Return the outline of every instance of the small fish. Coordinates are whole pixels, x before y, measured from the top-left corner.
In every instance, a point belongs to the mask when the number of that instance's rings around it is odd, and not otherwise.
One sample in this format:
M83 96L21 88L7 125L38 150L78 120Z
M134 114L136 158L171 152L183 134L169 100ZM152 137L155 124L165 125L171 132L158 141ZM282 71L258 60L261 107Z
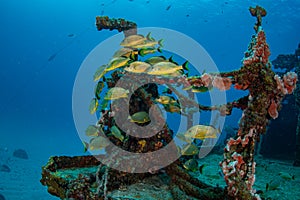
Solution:
M104 87L104 82L103 81L99 81L96 86L94 91L95 95L95 96L99 101L101 97L100 95L102 91L102 90Z
M209 88L207 87L202 86L198 87L193 86L191 91L194 93L201 93L209 91Z
M120 44L121 46L126 47L130 47L136 45L138 45L142 43L148 39L142 35L131 35L127 37L123 39L123 40Z
M138 143L141 147L141 149L145 149L144 148L146 144L146 140L143 139L143 140L138 141Z
M96 71L93 77L93 79L94 81L98 81L100 79L105 75L106 71L107 65L103 65L99 67Z
M134 55L138 54L138 51L135 50L131 48L125 47L120 49L114 53L113 58L121 57L125 57L130 58L130 55L131 57L133 53Z
M97 111L98 107L99 104L97 99L95 98L93 98L90 103L89 108L90 115L91 114L93 114Z
M76 35L72 33L67 35L69 37L74 37Z
M173 97L167 96L158 96L160 97L154 100L157 102L163 104L173 104L177 102Z
M186 137L189 137L197 139L203 140L207 138L217 138L217 133L221 132L220 131L211 126L200 125L196 125L187 130L187 132L185 134Z
M53 61L51 60L55 60L54 59L57 55L57 53L52 54L48 59L48 62Z
M190 155L195 155L199 153L199 151L198 147L194 144L189 144L187 145L183 148L181 150L181 155L192 156Z
M295 176L290 174L291 173L285 172L279 172L279 176L284 179L287 180L295 180Z
M159 45L159 47L162 47L163 45L163 39L162 39L158 41L148 40L147 40L142 43L136 45L132 45L131 48L137 48L135 49L146 48L153 48L157 45Z
M158 63L163 61L167 61L165 57L163 56L153 56L155 57L151 57L144 61L146 62L150 64L150 65L154 65Z
M109 63L107 68L105 70L106 72L114 70L118 68L127 66L128 65L130 60L131 60L130 58L122 57L116 57L118 58L113 58Z
M150 118L148 113L144 111L142 111L140 112L135 113L130 117L129 115L128 119L129 118L131 122L141 123L145 123L150 121Z
M162 51L160 47L158 48L150 47L148 48L143 48L138 51L138 54L142 56L144 56L148 54L153 54L157 52L157 51L161 53L162 53Z
M184 133L177 133L175 137L184 142L188 143L189 144L193 142L194 140L194 138L188 137L185 136Z
M124 141L124 137L118 127L114 126L111 127L111 132L113 136L120 140L122 143Z
M168 5L166 8L167 12L171 7L172 5Z
M89 148L91 150L99 150L103 149L109 145L109 140L106 138L102 136L98 136L94 138L93 137L90 141Z
M129 66L124 68L124 70L132 73L142 73L147 71L151 66L151 65L145 62L139 61L135 61L131 63L130 64Z
M123 98L127 98L129 93L129 90L123 89L125 88L118 87L114 87L109 90L104 98L106 100L113 100Z
M174 113L179 113L180 114L181 113L181 109L180 105L176 103L177 104L170 104L164 105L164 107L167 112Z
M281 183L281 180L277 178L274 179L270 181L271 182L266 183L266 191L269 191L276 190L280 187Z
M99 133L98 128L98 127L94 125L89 125L85 131L85 135L90 137L93 136L93 137L98 136L98 131Z
M198 166L198 163L196 159L190 159L186 161L183 165L184 168L190 171L194 171L193 172L197 170Z
M171 62L163 61L164 62L155 63L157 64L153 65L151 69L147 73L151 75L166 75L171 74L177 71L178 70L184 69L182 67L182 66L175 65L175 64Z

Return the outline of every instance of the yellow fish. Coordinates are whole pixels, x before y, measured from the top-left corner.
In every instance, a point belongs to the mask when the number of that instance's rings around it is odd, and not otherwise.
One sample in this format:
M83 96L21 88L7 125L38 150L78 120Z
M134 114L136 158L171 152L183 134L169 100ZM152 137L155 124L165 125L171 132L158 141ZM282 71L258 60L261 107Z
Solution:
M167 61L165 57L163 56L153 56L155 57L151 57L144 61L146 62L150 64L150 65L154 65L158 63L163 61Z
M152 41L146 40L143 42L139 44L133 45L130 47L138 49L141 48L152 48L150 47L154 48L157 44L158 45L161 47L163 46L163 39L162 39L158 41Z
M114 53L113 58L122 57L126 57L128 58L133 55L137 55L138 53L138 51L133 50L135 49L125 47L120 49Z
M130 47L144 43L145 40L146 42L147 38L142 35L131 35L127 37L123 39L123 40L120 45L126 47Z
M105 70L106 72L111 71L118 68L122 67L127 66L129 61L131 60L130 58L122 57L116 57L118 58L113 58L109 63L107 68Z
M109 144L109 140L106 138L102 136L98 136L94 138L93 137L90 141L89 148L91 150L100 150L108 146Z
M95 98L93 98L90 103L89 108L90 115L91 114L93 114L97 111L98 107L99 104L97 99Z
M122 143L124 141L124 137L118 127L114 126L111 127L111 132L113 136L120 140Z
M109 90L104 98L106 100L113 100L123 98L127 98L128 96L129 90L123 89L125 88L118 87L114 87Z
M197 139L203 140L207 138L217 138L217 133L221 132L220 131L211 126L199 125L195 125L186 131L185 136Z
M173 104L177 102L175 99L169 96L161 96L155 100L157 102L163 104Z
M90 137L92 136L96 137L94 136L98 136L98 131L99 133L98 128L98 127L94 125L89 125L85 131L85 135Z
M156 64L152 66L152 67L147 73L151 75L166 75L171 74L179 70L183 69L183 67L167 61L163 61L163 62L156 63Z
M100 79L105 75L106 71L107 65L103 65L99 67L96 71L93 77L93 79L94 81L98 81Z
M184 142L188 143L192 143L194 140L194 138L188 137L185 136L184 133L177 133L175 137Z
M129 118L131 122L141 123L145 123L150 121L150 118L148 113L144 111L140 111L142 112L138 112L134 114L130 117L129 115L128 119Z
M199 153L199 151L198 147L194 144L189 144L187 145L181 149L181 155L192 156L190 155L195 155Z
M130 66L124 68L124 70L129 72L136 73L142 73L148 70L151 66L151 65L145 62L139 61L135 61L133 62L129 65Z
M186 161L183 165L184 168L190 171L194 171L193 172L197 170L198 168L198 163L196 159L190 159Z

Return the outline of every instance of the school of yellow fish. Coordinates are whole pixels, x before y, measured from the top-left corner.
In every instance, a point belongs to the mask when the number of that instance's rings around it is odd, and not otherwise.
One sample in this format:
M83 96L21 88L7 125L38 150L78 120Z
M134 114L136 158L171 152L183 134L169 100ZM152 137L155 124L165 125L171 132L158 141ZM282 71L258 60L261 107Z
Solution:
M189 72L187 61L181 65L175 62L172 57L168 59L161 55L159 56L156 55L148 58L143 61L138 59L150 54L162 53L163 40L156 41L149 32L148 36L144 36L139 34L126 37L120 44L122 48L115 52L110 62L99 67L96 71L93 77L93 80L98 82L94 90L95 96L91 101L89 107L89 112L93 114L100 110L106 109L110 101L124 98L128 98L129 90L119 87L109 88L103 98L101 98L101 94L104 88L105 88L106 74L117 69L125 71L125 73L146 74L153 76L164 77L177 77ZM199 152L199 148L194 142L194 140L204 140L210 138L217 138L218 130L212 126L196 125L187 130L185 133L179 133L174 136L186 144L178 150L181 155L190 156L197 155ZM85 132L86 136L93 138L88 142L90 143L84 142L85 151L89 150L94 150L105 149L108 145L109 142L107 137L105 136L102 125L89 125ZM179 102L173 96L165 95L161 95L153 101L162 105L167 112L174 113L181 113L181 108ZM132 123L142 124L151 121L148 113L144 111L135 113L127 118ZM115 124L110 129L110 134L122 142L125 140L126 136ZM185 168L192 171L198 167L198 162L194 159L190 159L182 166ZM192 92L205 92L209 89L204 87L198 88L192 87L186 88L186 90L191 89ZM140 141L139 144L144 147L146 143ZM102 100L101 104L98 103Z

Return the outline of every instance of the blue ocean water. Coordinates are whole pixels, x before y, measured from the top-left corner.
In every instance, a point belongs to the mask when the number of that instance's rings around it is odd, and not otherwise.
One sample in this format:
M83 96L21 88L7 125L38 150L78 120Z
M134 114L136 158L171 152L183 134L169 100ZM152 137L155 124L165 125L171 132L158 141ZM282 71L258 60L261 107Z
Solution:
M293 53L300 41L300 1L294 0L269 1L265 0L255 1L246 1L226 0L222 1L204 0L195 1L187 0L183 1L175 0L91 0L87 1L79 0L26 0L1 0L0 5L1 42L0 99L0 149L7 148L11 151L20 148L26 149L33 158L39 161L40 167L47 162L49 155L81 155L83 148L75 127L72 114L72 91L76 75L82 62L92 49L102 41L118 32L105 30L98 32L95 26L95 16L102 15L118 18L124 18L136 22L139 27L160 27L172 29L183 33L191 37L202 45L213 59L217 66L222 72L237 69L241 66L241 61L254 31L255 18L251 17L248 10L249 6L261 5L267 10L268 14L263 20L263 27L266 33L271 52L270 60L275 59L278 54L286 54ZM240 112L235 112L228 119L228 123L233 126L237 126L237 122L240 117ZM241 94L235 92L227 92L229 102ZM45 197L49 195L45 191Z

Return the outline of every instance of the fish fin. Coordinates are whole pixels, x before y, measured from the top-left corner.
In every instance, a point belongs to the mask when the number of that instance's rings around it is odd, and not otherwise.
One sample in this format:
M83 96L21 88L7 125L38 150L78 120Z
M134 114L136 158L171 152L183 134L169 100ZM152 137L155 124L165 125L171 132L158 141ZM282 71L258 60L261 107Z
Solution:
M87 152L89 145L87 142L83 141L82 141L84 148L84 153Z
M151 36L151 32L149 32L146 37L147 40L151 41L155 41L155 39Z
M158 45L161 47L163 47L163 41L165 40L162 39L158 41Z
M206 165L204 164L202 164L199 168L200 175L201 174L203 174L203 170Z
M136 61L138 58L137 54L136 54L133 52L132 52L129 57L130 59Z
M143 57L143 56L147 55L143 53L143 49L140 49L138 52L139 55Z
M188 64L190 62L187 61L182 64L183 69L187 70L188 71L189 71Z
M158 47L157 50L159 53L162 53L162 51L160 47Z

